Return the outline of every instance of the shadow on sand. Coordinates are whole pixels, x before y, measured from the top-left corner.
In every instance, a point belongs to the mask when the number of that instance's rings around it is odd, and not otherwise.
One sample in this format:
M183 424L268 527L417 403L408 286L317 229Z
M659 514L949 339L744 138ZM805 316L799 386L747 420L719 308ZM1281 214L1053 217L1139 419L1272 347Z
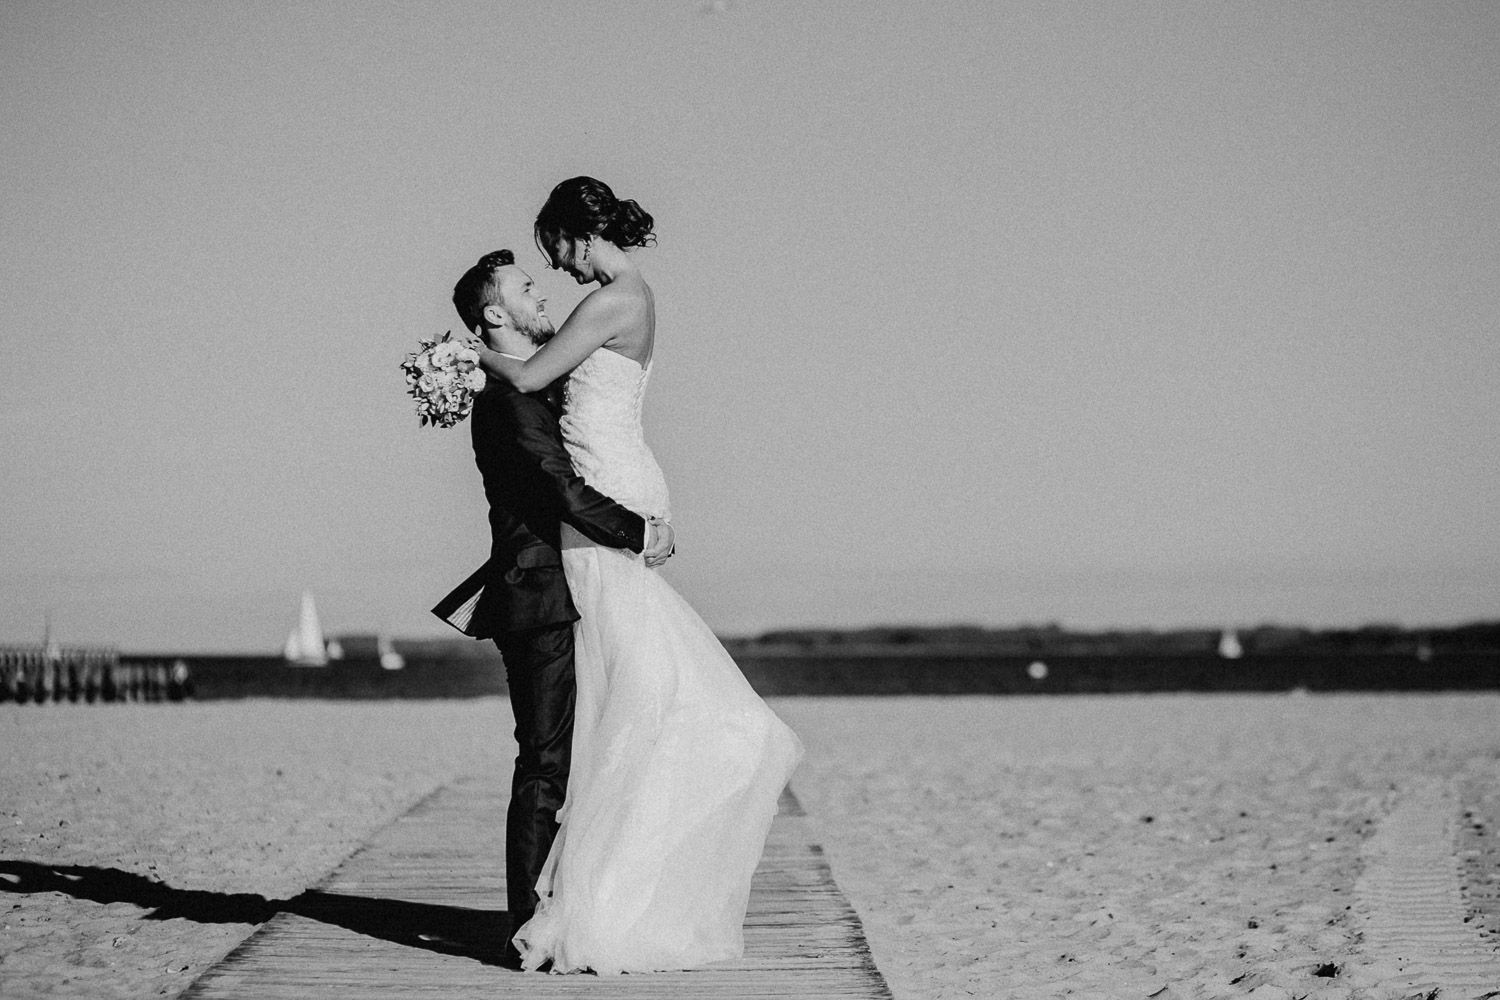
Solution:
M20 860L0 859L0 891L16 894L58 893L103 904L123 902L148 910L145 920L186 919L201 923L230 923L263 924L279 913L297 915L409 947L472 959L488 965L509 966L502 949L510 934L511 920L508 911L474 909L332 893L313 889L286 900L267 899L263 895L179 889L147 877L113 868L49 865Z

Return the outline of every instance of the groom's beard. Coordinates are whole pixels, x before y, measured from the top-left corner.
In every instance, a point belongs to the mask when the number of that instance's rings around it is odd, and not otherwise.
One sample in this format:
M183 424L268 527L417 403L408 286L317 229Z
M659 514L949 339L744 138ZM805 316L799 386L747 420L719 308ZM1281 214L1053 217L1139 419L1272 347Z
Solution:
M534 344L540 346L550 340L555 335L555 329L550 319L545 316L533 312L525 314L518 312L511 312L510 316L515 329Z

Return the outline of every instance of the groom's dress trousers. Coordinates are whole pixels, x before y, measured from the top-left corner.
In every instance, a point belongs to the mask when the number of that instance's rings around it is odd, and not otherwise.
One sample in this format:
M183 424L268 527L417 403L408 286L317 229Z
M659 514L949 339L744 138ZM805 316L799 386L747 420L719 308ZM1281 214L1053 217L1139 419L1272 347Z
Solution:
M493 378L477 397L471 417L472 445L489 504L491 547L489 560L465 586L482 585L467 632L477 638L493 638L503 657L515 720L518 751L507 818L506 871L509 909L517 924L528 919L536 904L534 886L557 831L556 813L563 803L569 771L575 695L572 624L579 617L569 591L560 556L560 524L564 521L598 544L640 552L645 545L645 519L589 487L573 468L559 431L556 386L539 393L522 393L503 380Z

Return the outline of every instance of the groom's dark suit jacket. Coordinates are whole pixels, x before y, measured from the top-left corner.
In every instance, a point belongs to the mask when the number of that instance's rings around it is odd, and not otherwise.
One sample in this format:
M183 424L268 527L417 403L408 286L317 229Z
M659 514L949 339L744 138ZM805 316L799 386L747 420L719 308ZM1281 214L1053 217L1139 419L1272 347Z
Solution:
M589 487L575 471L560 436L556 389L524 394L502 379L493 378L476 398L470 419L473 448L490 508L491 547L489 561L434 608L433 612L475 638L489 638L507 632L575 621L579 618L564 576L559 548L560 523L567 522L589 539L603 545L641 552L645 541L645 519ZM472 603L472 617L466 621L454 611Z

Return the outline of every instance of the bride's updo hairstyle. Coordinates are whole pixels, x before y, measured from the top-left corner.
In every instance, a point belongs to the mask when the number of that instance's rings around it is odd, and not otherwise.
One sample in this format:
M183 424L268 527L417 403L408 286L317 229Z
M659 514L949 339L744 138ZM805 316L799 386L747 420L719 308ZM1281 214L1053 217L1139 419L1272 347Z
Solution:
M539 213L533 227L536 244L549 262L554 260L552 246L561 238L580 240L590 236L598 236L623 249L655 244L654 219L635 200L619 200L605 183L591 177L579 176L559 183L552 191Z

